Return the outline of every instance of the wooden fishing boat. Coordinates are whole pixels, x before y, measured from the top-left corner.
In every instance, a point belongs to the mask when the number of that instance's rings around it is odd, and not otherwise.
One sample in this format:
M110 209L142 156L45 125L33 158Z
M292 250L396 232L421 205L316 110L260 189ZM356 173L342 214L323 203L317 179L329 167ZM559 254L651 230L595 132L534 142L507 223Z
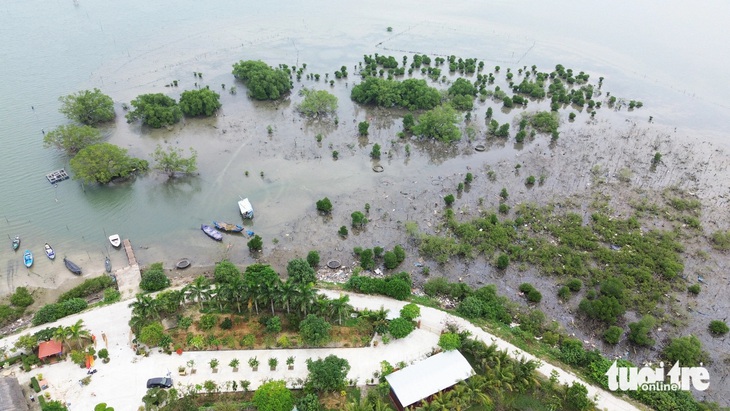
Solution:
M77 265L71 261L66 258L63 259L65 265L67 269L76 275L81 275L82 273L82 269Z
M33 264L33 255L31 251L29 250L25 250L23 258L24 258L24 263L27 268L30 268Z
M46 254L49 259L54 260L55 258L55 253L52 247L47 243L46 242L44 246L45 252Z
M213 221L213 225L214 225L216 229L225 231L230 232L234 232L239 233L243 231L244 227L240 225L233 224L224 222Z
M119 235L118 234L114 234L110 236L109 235L109 240L112 246L116 248L120 247L121 243L121 239Z
M19 249L20 243L20 238L21 237L17 236L12 240L12 247L14 251L17 251Z
M207 235L211 238L217 241L222 241L222 234L213 228L213 227L204 224L202 225L201 226L201 230Z
M108 256L106 257L105 258L105 269L107 273L110 273L112 269L111 261L110 260Z

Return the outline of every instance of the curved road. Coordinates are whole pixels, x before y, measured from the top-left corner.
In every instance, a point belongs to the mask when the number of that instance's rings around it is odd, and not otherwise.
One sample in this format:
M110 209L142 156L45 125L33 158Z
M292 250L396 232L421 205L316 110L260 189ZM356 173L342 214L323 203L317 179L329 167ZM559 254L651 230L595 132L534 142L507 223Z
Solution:
M405 339L392 341L388 344L360 348L289 349L204 351L167 355L156 351L147 357L136 356L131 348L131 334L127 324L132 315L128 300L62 319L53 325L71 325L82 318L85 325L96 337L98 350L105 346L101 333L106 334L111 361L107 365L97 361L94 368L99 371L92 376L90 385L82 386L78 381L86 375L86 371L68 361L36 369L29 373L24 373L16 366L11 368L23 386L27 386L31 376L41 373L48 382L52 398L66 402L72 411L88 411L101 401L119 410L137 410L146 391L145 383L148 378L165 376L170 371L176 386L184 387L212 380L225 387L226 382L237 381L248 380L253 390L267 379L284 379L290 387L307 377L305 360L321 358L331 354L347 359L352 367L348 376L362 386L380 367L380 362L385 360L393 364L403 361L409 363L425 358L437 345L439 333L447 322L457 324L460 329L470 331L473 337L488 344L493 343L513 357L537 358L498 338L462 319L435 309L421 306L421 326ZM583 381L571 373L544 362L537 370L548 378L553 370L558 372L560 383L568 384L577 381L587 386L589 398L596 398L598 408L608 410L639 410L635 406L601 389ZM320 292L331 298L347 293L350 297L350 304L356 308L378 309L382 307L396 313L407 303L383 297L323 290ZM191 359L195 361L196 375L179 376L177 370ZM247 364L249 358L256 356L261 364L257 372L253 372ZM11 348L17 339L17 335L0 340L0 346ZM214 374L208 364L212 358L218 359L220 363L218 372ZM267 362L272 357L277 358L279 363L277 370L270 371ZM239 371L234 373L228 363L236 357L240 362ZM290 355L295 357L294 370L288 370L285 361ZM47 324L26 330L22 334L31 333L52 325Z

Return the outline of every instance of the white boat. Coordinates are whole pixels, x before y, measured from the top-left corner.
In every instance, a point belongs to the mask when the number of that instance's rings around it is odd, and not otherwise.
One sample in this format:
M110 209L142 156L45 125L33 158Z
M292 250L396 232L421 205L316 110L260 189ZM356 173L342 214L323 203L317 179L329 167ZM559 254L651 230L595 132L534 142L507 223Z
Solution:
M244 198L246 199L241 199L238 203L239 208L240 212L244 218L247 218L252 219L254 216L254 211L252 206L248 198Z
M118 234L114 234L110 236L109 235L109 240L112 246L116 248L120 246L121 244L121 239L119 235Z

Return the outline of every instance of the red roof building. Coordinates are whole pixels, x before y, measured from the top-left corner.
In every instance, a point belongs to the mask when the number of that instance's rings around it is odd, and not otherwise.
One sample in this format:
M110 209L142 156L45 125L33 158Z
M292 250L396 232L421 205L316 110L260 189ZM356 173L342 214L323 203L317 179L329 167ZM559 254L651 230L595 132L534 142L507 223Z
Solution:
M39 348L38 355L39 359L43 359L51 356L58 355L62 354L63 350L62 343L55 341L47 341L39 344Z

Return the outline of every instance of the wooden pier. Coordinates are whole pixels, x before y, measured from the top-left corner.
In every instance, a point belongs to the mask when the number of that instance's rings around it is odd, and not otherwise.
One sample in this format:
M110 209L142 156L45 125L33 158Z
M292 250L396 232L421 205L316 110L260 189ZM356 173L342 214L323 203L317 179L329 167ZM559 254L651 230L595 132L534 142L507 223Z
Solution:
M122 243L127 256L128 260L130 266L136 265L138 264L133 251L131 243L129 239L124 239Z
M65 169L60 169L47 174L46 173L46 177L51 184L55 184L56 183L64 180L69 179L69 175L66 173Z

